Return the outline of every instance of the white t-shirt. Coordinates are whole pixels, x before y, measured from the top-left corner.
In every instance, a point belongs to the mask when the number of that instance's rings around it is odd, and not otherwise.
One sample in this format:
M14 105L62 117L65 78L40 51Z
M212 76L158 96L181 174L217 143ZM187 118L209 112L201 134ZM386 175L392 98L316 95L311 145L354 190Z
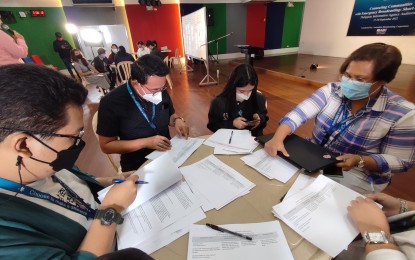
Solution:
M146 47L142 48L138 48L137 55L138 58L147 54L150 54L150 49Z

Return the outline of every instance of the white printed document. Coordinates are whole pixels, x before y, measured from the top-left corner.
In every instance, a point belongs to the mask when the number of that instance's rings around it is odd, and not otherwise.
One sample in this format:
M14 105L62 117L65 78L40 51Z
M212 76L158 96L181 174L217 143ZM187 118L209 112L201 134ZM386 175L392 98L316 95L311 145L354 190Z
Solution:
M311 184L316 178L308 175L306 174L300 173L295 181L286 194L284 198L284 200L290 197L296 193L302 190Z
M362 195L322 175L320 175L312 184L300 191L287 198L281 203L273 207L274 214L300 235L332 257L336 256L350 244L359 232L348 215L347 208L352 200Z
M253 237L252 242L243 238L214 230L204 225L193 225L190 230L188 252L188 260L234 260L247 259L270 260L293 260L293 257L281 227L279 221L273 221L269 222L244 224L237 224L221 225L219 226L235 232Z
M260 149L252 154L242 157L241 159L246 164L265 176L270 179L275 179L281 182L285 183L299 170L297 167L283 159L279 156L273 157L268 154L264 149Z
M258 141L257 143L249 130L225 129L219 129L206 140L204 144L215 148L215 153L226 154L244 154L251 153L258 145Z
M218 159L213 154L204 159L191 165L179 168L191 188L197 196L204 196L200 199L202 202L207 201L218 210L235 199L245 194L256 185L254 184L239 173Z
M171 150L165 151L154 151L145 157L148 159L154 160L163 154L168 153L172 159L176 164L179 167L202 145L205 140L200 138L194 138L188 137L188 139L179 136L175 136L170 140L172 146Z
M126 214L139 206L164 190L182 179L182 176L179 169L168 154L164 154L155 160L146 165L135 172L134 174L139 175L139 180L150 182L147 184L140 184L137 191L137 195L134 201L122 214ZM98 192L99 198L102 201L108 191L112 186L112 185Z
M135 209L124 216L124 224L117 226L118 247L121 249L133 246L146 240L157 234L163 229L187 216L197 209L200 209L201 204L193 194L188 186L185 182L180 181ZM184 228L184 226L179 226L178 229ZM189 223L184 223L185 225L189 226Z

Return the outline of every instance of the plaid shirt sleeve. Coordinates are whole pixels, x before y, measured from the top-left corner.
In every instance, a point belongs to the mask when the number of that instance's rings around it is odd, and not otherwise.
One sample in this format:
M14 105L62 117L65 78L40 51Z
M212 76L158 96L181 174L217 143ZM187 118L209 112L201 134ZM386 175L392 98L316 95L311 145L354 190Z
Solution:
M329 84L322 87L316 91L298 105L288 113L281 119L279 123L288 125L290 128L292 133L300 126L309 120L313 118L326 106L328 99L331 94L331 85Z

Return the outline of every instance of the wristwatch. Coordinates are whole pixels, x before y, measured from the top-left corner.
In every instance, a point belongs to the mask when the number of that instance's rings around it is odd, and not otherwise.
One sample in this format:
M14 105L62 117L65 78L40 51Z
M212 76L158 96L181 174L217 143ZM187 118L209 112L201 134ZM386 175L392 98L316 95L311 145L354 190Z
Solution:
M110 207L111 208L108 208L100 210L101 209L96 210L96 214L94 218L95 219L100 219L102 225L106 225L108 226L112 224L113 223L118 224L122 224L124 220L124 219L114 208Z
M389 235L388 235L383 231L372 231L370 232L365 232L362 236L366 244L386 244L390 242Z
M363 169L365 166L365 161L364 161L362 156L358 156L360 157L360 161L359 161L357 166L359 166L357 167Z

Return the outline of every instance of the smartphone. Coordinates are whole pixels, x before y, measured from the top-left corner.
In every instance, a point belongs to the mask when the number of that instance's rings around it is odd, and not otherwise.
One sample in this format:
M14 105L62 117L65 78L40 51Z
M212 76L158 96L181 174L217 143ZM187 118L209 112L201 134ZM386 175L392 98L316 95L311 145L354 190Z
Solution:
M256 119L248 121L245 122L249 125L253 125L261 120L259 119Z
M332 165L334 166L330 166L324 169L323 170L323 175L331 177L344 177L343 174L342 168L336 167L338 166Z

